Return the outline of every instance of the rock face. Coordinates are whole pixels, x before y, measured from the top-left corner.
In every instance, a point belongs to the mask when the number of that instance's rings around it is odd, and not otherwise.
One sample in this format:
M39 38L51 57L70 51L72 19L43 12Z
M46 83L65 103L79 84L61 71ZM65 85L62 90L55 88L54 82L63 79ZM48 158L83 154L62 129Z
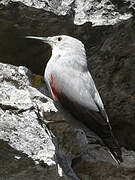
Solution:
M106 180L110 179L119 180L125 180L134 178L135 174L135 152L125 150L123 147L123 157L124 161L118 168L107 151L107 150L102 144L101 140L91 132L86 132L90 139L86 138L85 132L79 129L74 129L65 123L57 123L49 125L49 131L46 125L40 119L50 121L54 120L56 121L62 119L61 115L57 111L52 102L47 96L46 86L42 80L42 77L33 74L25 67L20 66L18 67L11 65L0 63L0 137L0 175L3 179L14 180L19 178L20 180L27 179L33 179L38 178L39 180L46 179L50 180L51 179L71 179L76 180L83 179Z
M135 53L134 49L135 45L135 39L133 31L135 30L135 22L131 18L131 20L114 28L114 30L107 37L103 43L99 47L99 49L94 52L88 52L89 62L89 68L90 66L98 86L101 94L105 103L108 114L113 125L113 129L122 145L128 148L133 149L135 148L135 144L132 142L135 140L135 136L134 132L135 126L134 122L135 116L135 85L134 81L135 73L135 63L134 61L135 57Z
M41 172L40 179L45 176L47 180L55 178L54 174L51 172L56 171L56 164L54 160L55 148L53 144L48 136L44 130L39 124L37 120L37 116L34 109L34 104L37 104L36 100L37 101L43 102L38 104L38 106L43 105L41 108L45 105L46 111L56 111L56 110L52 103L47 100L40 92L35 89L31 87L32 79L32 74L27 68L23 67L17 67L11 66L4 64L0 64L0 137L1 141L0 164L0 174L4 179L17 178L22 179L26 178L28 173L31 178L37 170L37 173L34 178L38 177L39 172ZM42 166L35 165L37 159L44 162L44 165L48 167L46 173L43 170ZM32 170L29 172L26 167L27 166ZM16 151L11 148L13 148L19 151ZM27 156L23 154L24 152ZM33 100L35 99L35 103ZM8 142L8 146L6 142ZM36 168L34 171L34 167ZM23 173L23 171L27 171Z
M111 26L103 26L91 27L91 24L87 23L81 26L77 26L73 24L73 20L71 16L57 16L49 12L28 7L20 3L11 3L7 6L1 6L0 13L0 38L2 43L0 47L0 61L6 63L17 65L24 65L30 69L33 72L37 74L43 75L45 66L51 54L51 49L47 46L35 40L28 40L23 37L27 35L48 36L63 34L71 35L81 40L85 44L88 60L89 69L91 72L96 83L98 89L104 101L113 129L113 130L121 145L129 149L135 149L135 132L134 134L135 125L134 121L135 115L135 85L134 81L135 73L134 63L135 53L134 49L135 45L135 38L134 34L135 30L135 24L134 17L121 23ZM125 7L122 1L117 1L116 4L121 7L121 11Z
M41 8L47 11L53 12L57 15L72 15L74 19L74 23L78 25L81 25L87 22L92 22L93 26L106 25L112 25L121 21L128 19L132 16L131 9L135 8L133 7L134 3L130 0L126 1L121 0L118 2L115 0L100 0L102 1L96 0L90 0L92 1L86 0L48 0L43 0L45 1L37 0L21 0L21 2L28 6L37 8ZM0 4L6 4L11 2L10 0L1 0ZM16 2L19 1L20 3L20 0L11 0Z
M72 13L64 17L55 15L49 12L28 7L20 3L10 3L6 6L0 5L0 37L1 41L0 52L0 62L17 65L15 66L0 63L0 148L0 177L10 180L21 179L49 179L74 179L115 180L133 180L135 176L135 151L128 151L123 148L123 155L124 161L118 169L106 150L102 145L102 141L90 132L89 144L84 131L74 129L65 123L61 124L50 125L50 130L49 132L45 125L41 126L39 115L46 120L58 120L62 118L55 108L52 102L48 97L48 93L40 75L43 75L45 66L51 54L51 49L47 46L35 40L28 40L23 37L27 35L50 36L61 34L65 34L73 36L79 39L85 44L88 60L88 65L103 100L113 128L114 133L121 145L129 150L135 150L135 135L134 131L135 127L135 85L134 81L135 73L135 38L134 34L135 30L134 11L134 1L130 0L126 0L127 3L123 0L118 1L112 0L113 4L119 9L119 13L133 12L133 17L120 23L113 25L92 27L92 23L87 23L83 25L79 26L74 25ZM50 136L50 132L56 136ZM59 164L57 169L57 163Z

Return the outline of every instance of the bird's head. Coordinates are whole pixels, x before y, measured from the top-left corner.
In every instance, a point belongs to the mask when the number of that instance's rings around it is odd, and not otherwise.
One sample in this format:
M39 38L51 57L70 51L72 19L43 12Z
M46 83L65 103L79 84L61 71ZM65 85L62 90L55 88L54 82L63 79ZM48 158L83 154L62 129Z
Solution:
M28 38L40 40L45 43L47 43L53 48L51 49L67 50L77 49L84 50L84 46L82 42L79 40L70 36L64 35L57 35L59 36L47 37L42 37L30 36L26 36L26 38Z

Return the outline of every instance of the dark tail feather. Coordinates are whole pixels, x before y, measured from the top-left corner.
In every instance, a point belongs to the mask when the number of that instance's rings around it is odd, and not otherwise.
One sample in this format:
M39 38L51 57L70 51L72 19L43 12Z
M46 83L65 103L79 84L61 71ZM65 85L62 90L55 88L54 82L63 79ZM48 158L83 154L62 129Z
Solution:
M88 128L97 134L102 139L105 144L109 149L111 154L115 161L119 164L123 161L122 159L120 147L117 141L114 137L109 123L108 120L107 114L106 114L105 110L101 110L99 106L99 112L94 111L89 109L84 106L79 104L71 99L70 99L65 95L61 93L60 95L59 93L59 101L63 107L64 109L68 109L68 113L69 111L73 116L74 117L80 121Z
M103 141L106 146L107 146L112 157L119 165L122 161L123 162L122 158L122 154L121 149L119 145L112 132L111 127L109 123L106 119L103 118L108 118L106 114L106 117L103 116L99 113L94 112L90 113L89 111L89 115L90 114L92 118L93 116L94 121L90 123L93 125L92 128L87 122L87 126L91 127L90 128L91 129L98 135L100 136ZM94 117L93 115L94 113Z
M102 139L106 146L108 147L112 157L119 165L122 161L123 163L122 154L122 153L119 145L117 141L114 137L112 133L110 137L105 137L107 138L102 137Z

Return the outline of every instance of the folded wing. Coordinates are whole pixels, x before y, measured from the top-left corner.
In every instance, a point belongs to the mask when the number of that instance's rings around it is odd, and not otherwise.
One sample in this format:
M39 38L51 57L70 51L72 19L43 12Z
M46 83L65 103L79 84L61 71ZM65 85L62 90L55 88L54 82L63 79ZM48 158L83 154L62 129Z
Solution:
M116 161L118 163L122 162L121 151L119 145L117 141L114 137L111 128L108 118L108 117L105 111L102 101L96 88L93 80L89 72L86 72L81 75L75 74L77 75L71 78L70 77L67 73L67 77L58 77L56 73L52 74L51 75L50 84L52 93L54 100L60 101L59 102L64 109L68 110L69 113L75 118L80 121L88 128L94 132L100 137L101 137L106 146L108 147L110 151L112 156Z

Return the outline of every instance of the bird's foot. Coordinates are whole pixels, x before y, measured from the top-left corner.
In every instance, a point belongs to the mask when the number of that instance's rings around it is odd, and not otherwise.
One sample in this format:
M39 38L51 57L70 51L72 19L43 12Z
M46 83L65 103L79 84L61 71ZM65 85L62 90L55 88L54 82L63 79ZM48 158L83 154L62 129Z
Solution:
M36 111L35 112L37 116L37 118L42 127L43 127L43 124L45 124L49 130L49 125L59 123L66 123L66 121L62 120L55 120L57 121L49 120L45 120L48 118L46 118L44 113L44 117L41 115L39 107L37 105L36 103Z
M40 124L45 130L47 134L52 138L50 139L54 139L55 136L54 136L49 127L50 121L45 120L45 117L41 115L41 112L37 104L35 104L36 106L35 114L37 115L37 119ZM44 126L45 124L45 128Z
M41 115L39 107L36 105L36 109L35 114L37 115L37 119L41 126L43 127L43 124L45 124L49 130L49 125L48 127L49 121L45 120L45 118Z

